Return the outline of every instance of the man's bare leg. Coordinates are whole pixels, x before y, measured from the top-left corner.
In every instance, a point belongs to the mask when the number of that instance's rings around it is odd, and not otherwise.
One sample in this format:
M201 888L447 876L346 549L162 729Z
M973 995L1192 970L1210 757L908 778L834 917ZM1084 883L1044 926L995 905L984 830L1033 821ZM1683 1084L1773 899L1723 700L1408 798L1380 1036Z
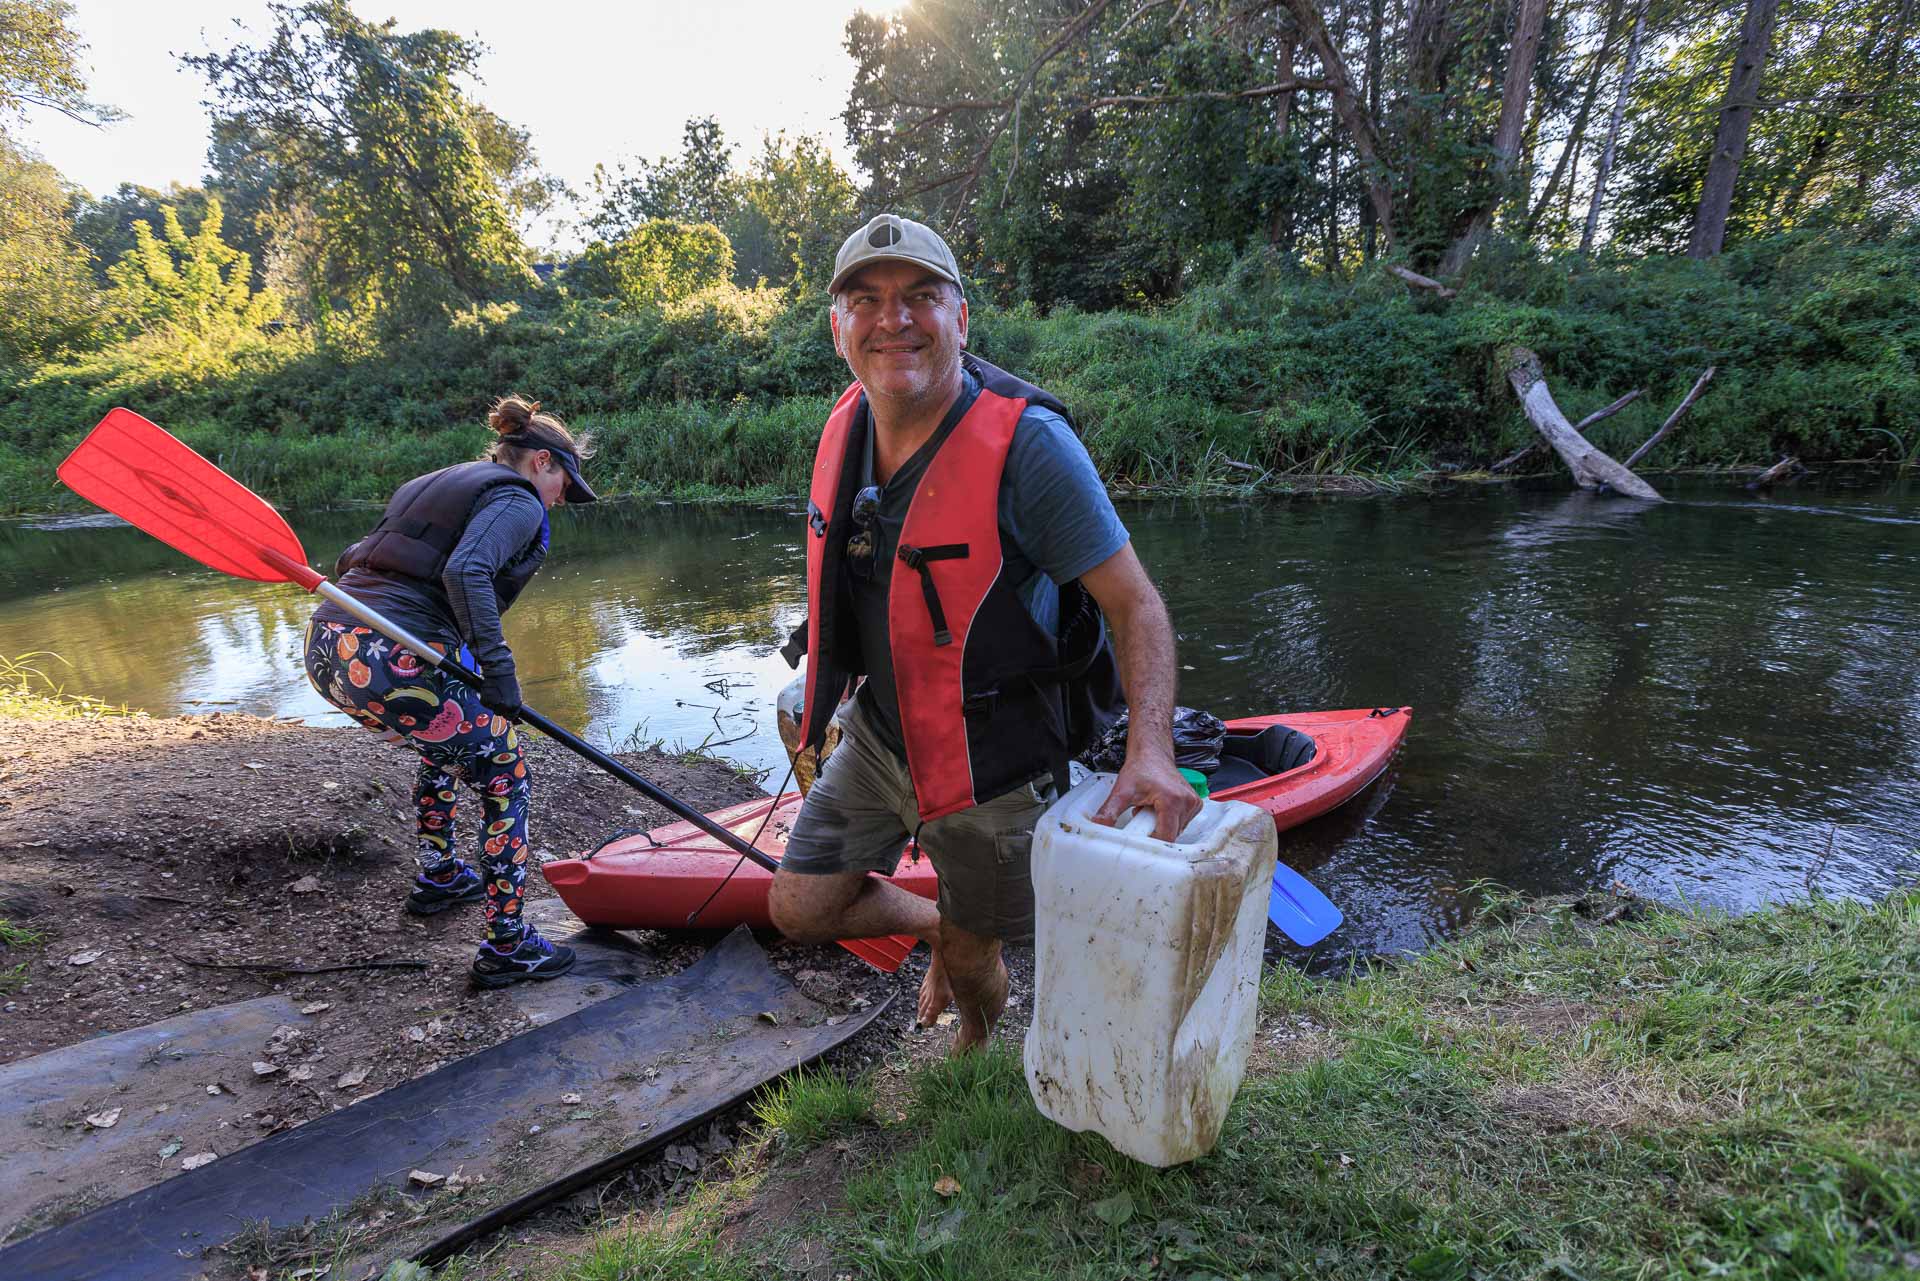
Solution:
M945 921L939 927L939 945L934 959L942 968L960 1016L952 1052L955 1057L983 1045L1006 1007L1010 980L1002 958L1001 940L967 932Z
M857 871L814 875L783 870L776 871L768 900L773 924L786 936L798 942L819 943L908 933L934 944L938 940L940 920L935 904L881 879Z
M812 875L782 871L776 873L768 902L775 927L795 941L814 943L898 934L913 935L927 942L932 953L917 1003L917 1021L923 1026L932 1026L954 1000L954 990L948 978L944 959L942 927L936 904L884 881L859 873ZM1004 972L1000 1000L1004 1004Z

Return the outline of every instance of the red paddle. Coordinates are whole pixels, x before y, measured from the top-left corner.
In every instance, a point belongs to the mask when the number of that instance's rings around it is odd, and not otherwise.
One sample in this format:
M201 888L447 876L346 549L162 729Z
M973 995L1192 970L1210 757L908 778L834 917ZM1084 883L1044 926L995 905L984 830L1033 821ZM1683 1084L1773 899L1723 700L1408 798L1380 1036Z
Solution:
M176 438L131 410L115 407L58 467L58 477L73 491L205 565L226 574L258 581L295 583L334 602L427 662L478 690L480 677L387 619L310 568L298 538L275 508ZM777 861L603 752L524 706L518 718L771 872L777 869ZM841 945L880 971L895 972L918 940L903 936L841 941Z

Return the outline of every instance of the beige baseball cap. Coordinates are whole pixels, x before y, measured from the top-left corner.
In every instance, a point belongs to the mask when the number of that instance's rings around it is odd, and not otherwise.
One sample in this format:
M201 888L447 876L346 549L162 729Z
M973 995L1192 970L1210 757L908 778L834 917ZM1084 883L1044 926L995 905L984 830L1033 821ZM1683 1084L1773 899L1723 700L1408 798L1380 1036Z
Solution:
M847 277L870 263L890 260L916 263L963 289L956 260L945 241L927 225L893 214L879 214L844 241L837 255L828 294L837 295Z

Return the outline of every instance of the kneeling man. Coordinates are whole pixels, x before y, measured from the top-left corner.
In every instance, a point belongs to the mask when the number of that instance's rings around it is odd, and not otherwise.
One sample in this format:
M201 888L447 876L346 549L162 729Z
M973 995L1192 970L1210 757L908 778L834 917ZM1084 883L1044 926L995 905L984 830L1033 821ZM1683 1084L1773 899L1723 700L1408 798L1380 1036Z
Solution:
M833 340L856 380L832 410L816 452L807 517L808 620L785 650L790 663L809 654L800 743L817 749L853 680L866 676L840 721L844 737L806 798L772 887L771 916L785 935L807 942L908 933L929 941L933 956L917 1007L923 1025L957 1004L956 1054L985 1042L1007 999L1002 941L1028 942L1035 927L1029 844L1049 783L1065 791L1066 762L1112 720L1122 686L1131 711L1126 762L1099 819L1110 823L1130 807L1152 808L1160 838L1176 836L1200 805L1174 766L1171 719L1176 672L1171 621L1062 406L1052 395L966 353L968 311L953 253L938 235L920 223L885 213L846 239L830 285ZM932 859L940 881L937 905L867 874L891 872L909 837Z

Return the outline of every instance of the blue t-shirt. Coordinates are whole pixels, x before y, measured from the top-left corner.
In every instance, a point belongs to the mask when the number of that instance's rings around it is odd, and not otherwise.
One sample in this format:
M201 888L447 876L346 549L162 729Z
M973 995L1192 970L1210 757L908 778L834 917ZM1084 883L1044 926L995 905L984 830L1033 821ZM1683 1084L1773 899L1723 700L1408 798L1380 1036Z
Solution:
M998 520L1005 557L1003 572L1042 629L1051 633L1057 628L1060 584L1068 583L1101 564L1123 548L1130 539L1082 442L1067 421L1052 410L1030 405L1017 422L1003 471L998 499ZM882 488L873 576L864 579L849 572L847 578L868 673L860 695L869 719L899 752L903 742L889 648L887 611L890 575L901 568L894 557L911 497L932 458L931 439ZM956 422L971 408L982 387L971 373L963 373L963 390L940 427ZM873 484L872 429L868 429L861 484Z

